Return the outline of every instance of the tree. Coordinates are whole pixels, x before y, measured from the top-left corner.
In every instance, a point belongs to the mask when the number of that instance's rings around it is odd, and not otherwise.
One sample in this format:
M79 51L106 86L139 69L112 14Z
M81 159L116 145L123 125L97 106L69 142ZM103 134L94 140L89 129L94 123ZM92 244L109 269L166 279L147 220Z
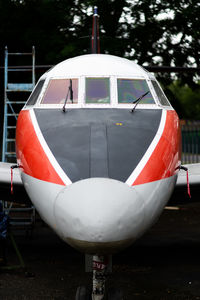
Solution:
M200 84L195 90L190 87L187 84L183 85L179 80L174 82L168 86L168 91L171 91L173 98L176 98L177 102L181 106L181 110L179 111L180 117L187 119L191 119L200 120L200 96L199 98L200 92Z
M136 59L139 64L153 64L168 66L189 66L193 65L199 67L200 65L199 59L200 51L200 21L199 17L200 11L200 6L198 0L187 1L183 0L163 0L145 0L141 1L134 1L130 6L131 16L133 21L129 26L130 47L134 52L133 57L130 50L128 56ZM183 82L195 86L194 78L192 74L187 74L183 73L178 75L179 79Z
M6 1L0 0L0 20L1 24L0 29L0 35L1 41L4 46L7 45L11 51L26 51L31 49L32 45L35 45L37 52L37 63L48 63L57 62L60 58L60 54L66 42L70 39L72 35L70 30L73 26L74 16L74 1L70 0L66 1L62 0L57 1L47 0L14 0L16 1L8 0ZM1 55L3 49L1 47Z
M54 64L70 57L90 52L90 45L92 21L92 9L96 4L100 17L100 27L101 53L107 53L129 58L145 66L151 65L182 66L195 66L200 67L199 57L200 55L200 9L199 0L118 0L7 0L0 0L0 38L1 42L0 53L0 64L3 65L3 60L4 56L3 51L6 44L10 51L29 51L34 44L36 48L36 64ZM199 88L197 81L198 77L191 73L177 73L176 77L183 86L186 84L194 90ZM173 81L174 77L167 74L159 74L159 80L161 80L167 92L171 95L172 91L167 88Z

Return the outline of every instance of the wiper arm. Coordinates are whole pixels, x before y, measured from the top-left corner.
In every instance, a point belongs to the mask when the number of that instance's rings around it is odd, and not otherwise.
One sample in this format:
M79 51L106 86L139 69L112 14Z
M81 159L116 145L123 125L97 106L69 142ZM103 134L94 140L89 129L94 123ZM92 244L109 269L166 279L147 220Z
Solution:
M65 99L65 101L63 107L63 112L66 112L66 109L65 109L69 94L70 92L70 99L73 104L73 94L72 83L72 79L70 79L70 83L68 89L67 95Z
M131 111L131 113L133 113L137 105L140 101L141 100L150 92L148 91L143 94L138 98L134 101L131 103L135 104L135 105Z

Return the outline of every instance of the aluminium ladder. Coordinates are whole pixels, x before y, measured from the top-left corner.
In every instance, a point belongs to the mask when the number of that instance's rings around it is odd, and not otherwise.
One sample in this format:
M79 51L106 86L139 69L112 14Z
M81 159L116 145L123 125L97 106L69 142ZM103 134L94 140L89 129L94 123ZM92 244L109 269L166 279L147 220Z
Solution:
M15 133L17 117L21 109L25 103L28 97L26 93L31 93L35 85L35 49L33 45L31 53L9 53L7 47L5 47L5 55L4 78L4 115L3 134L2 157L2 162L16 162L15 143ZM20 66L9 66L8 63L9 62L8 58L11 57L23 57L28 56L32 58L32 65ZM14 81L19 80L20 76L19 72L30 72L31 70L32 76L31 83L26 83L10 82L11 72L15 72ZM26 98L22 94L26 94ZM29 77L26 75L27 79Z
M15 140L16 123L18 115L21 109L25 104L28 97L32 91L35 85L35 46L32 47L32 52L28 53L9 53L7 47L5 47L5 54L4 77L4 115L3 134L2 157L2 162L10 162L16 163ZM14 208L8 209L7 202L4 202L4 211L10 211L10 224L13 229L21 228L27 230L28 228L32 228L35 222L35 210L34 206L24 207L13 204ZM20 83L24 81L30 81L27 83ZM29 63L30 59L32 59L32 63ZM21 65L25 62L25 65Z

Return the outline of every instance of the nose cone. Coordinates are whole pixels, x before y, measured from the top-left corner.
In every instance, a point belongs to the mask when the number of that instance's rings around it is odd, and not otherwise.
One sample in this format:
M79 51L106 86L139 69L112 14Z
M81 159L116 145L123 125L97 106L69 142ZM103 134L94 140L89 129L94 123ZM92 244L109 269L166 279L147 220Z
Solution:
M131 243L140 235L143 230L144 212L144 204L143 200L133 187L130 187L126 184L116 180L101 178L90 178L75 183L63 189L56 198L55 203L54 210L56 222L57 233L66 241L74 247L89 253L96 252L109 252L115 252L120 249Z

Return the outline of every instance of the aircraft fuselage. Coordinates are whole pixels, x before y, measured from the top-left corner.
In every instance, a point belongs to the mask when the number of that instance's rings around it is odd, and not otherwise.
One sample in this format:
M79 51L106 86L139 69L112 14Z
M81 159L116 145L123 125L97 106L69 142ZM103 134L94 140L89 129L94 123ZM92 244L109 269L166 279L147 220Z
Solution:
M105 63L109 61L109 55L88 55L87 58L79 58L79 62L84 64L87 59L87 68L92 70L90 74L85 74L77 64L77 74L66 75L66 80L70 79L69 91L72 95L71 103L67 103L63 113L63 101L55 104L49 94L56 93L58 84L60 93L64 79L62 63L60 73L61 79L51 71L46 76L44 85L34 104L25 106L18 117L16 143L18 163L21 168L22 180L29 196L42 217L58 234L61 238L74 247L86 253L112 253L118 251L132 243L147 230L157 219L172 194L175 185L180 164L180 130L178 116L170 105L156 103L156 91L153 84L148 83L149 93L146 104L139 104L134 112L130 112L134 105L131 101L116 103L116 96L115 83L117 86L118 100L121 92L126 98L125 87L130 95L130 81L135 79L140 82L133 86L141 96L143 85L140 79L147 80L143 68L140 75L131 75L129 68L126 75L127 62L117 58L116 64L125 64L125 72L119 76L115 62L115 58L111 57L113 70ZM90 58L105 65L105 72L110 72L99 79L99 74L95 75ZM92 84L95 84L95 92L101 87L101 103L91 103L92 95ZM102 90L105 84L107 92L109 82L111 88L109 96L102 99ZM69 73L69 65L65 68ZM77 96L77 102L72 102Z

